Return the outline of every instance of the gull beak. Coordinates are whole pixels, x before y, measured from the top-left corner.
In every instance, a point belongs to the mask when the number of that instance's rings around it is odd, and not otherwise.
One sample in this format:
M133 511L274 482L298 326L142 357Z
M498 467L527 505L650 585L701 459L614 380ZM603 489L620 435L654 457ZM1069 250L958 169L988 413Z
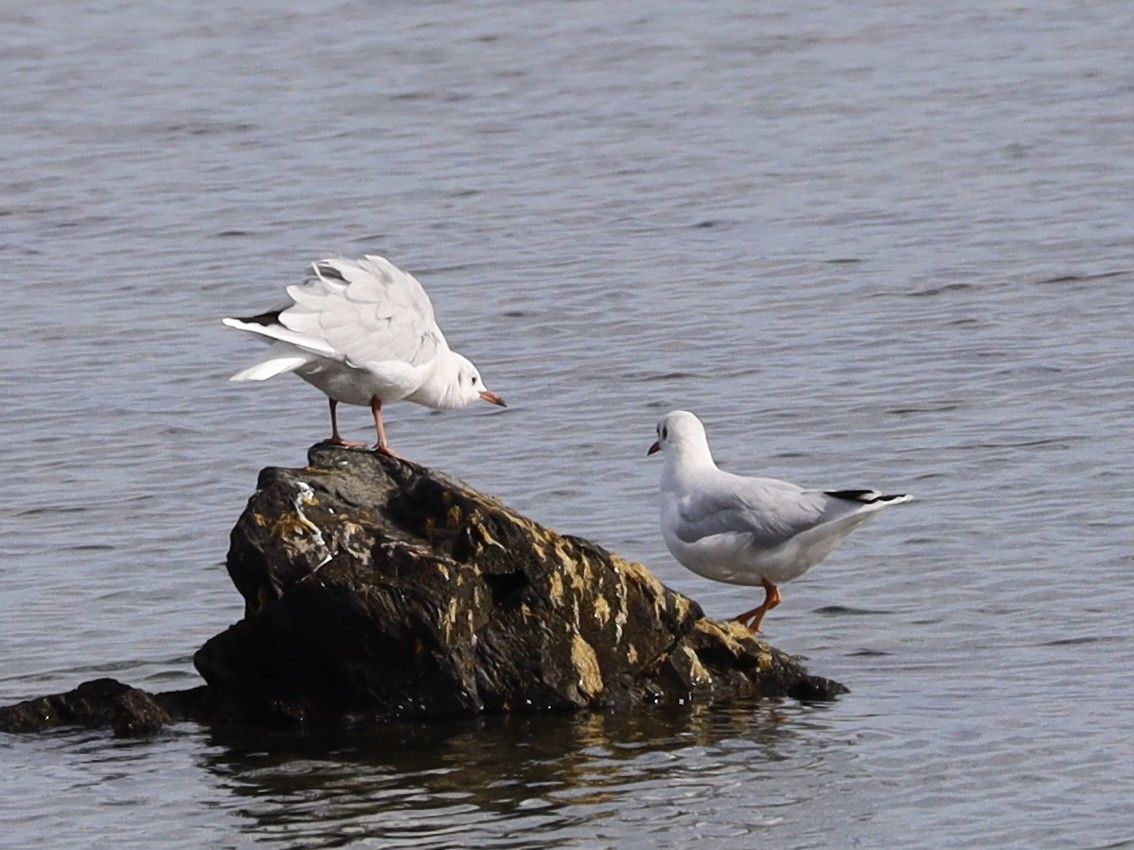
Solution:
M486 390L479 393L480 398L487 402L503 407L507 406L503 398L494 392Z
M647 452L647 456L651 455L661 450L660 442L656 441L649 447Z

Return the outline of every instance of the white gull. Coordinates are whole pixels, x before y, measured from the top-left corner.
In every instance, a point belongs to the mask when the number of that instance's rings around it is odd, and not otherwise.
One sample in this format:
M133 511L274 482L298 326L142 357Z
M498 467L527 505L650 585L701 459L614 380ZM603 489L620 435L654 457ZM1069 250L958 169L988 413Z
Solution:
M313 275L300 284L286 287L290 302L267 312L245 319L224 318L224 325L256 334L272 342L266 353L252 365L232 376L232 381L261 381L289 371L322 390L329 398L333 443L352 446L338 434L337 403L371 407L377 436L376 451L395 456L387 440L382 415L382 404L404 399L435 409L459 408L478 398L505 407L503 398L485 388L476 367L462 355L451 351L435 319L432 305L420 282L382 257L369 255L360 260L325 259L312 264Z
M712 580L743 585L762 585L766 596L760 605L734 618L758 633L765 614L782 601L778 585L798 577L831 553L851 531L887 506L911 500L909 495L885 495L873 490L828 491L805 488L781 480L740 476L720 470L712 457L704 426L692 412L672 411L657 424L657 439L647 453L664 452L660 489L660 518L663 537L674 558L689 570Z

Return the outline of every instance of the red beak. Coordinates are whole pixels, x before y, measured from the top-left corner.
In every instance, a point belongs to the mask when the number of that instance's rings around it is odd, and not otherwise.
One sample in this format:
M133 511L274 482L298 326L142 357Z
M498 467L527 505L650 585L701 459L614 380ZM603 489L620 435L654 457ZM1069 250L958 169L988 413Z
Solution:
M649 448L647 452L647 456L651 455L661 450L660 442L655 441Z
M479 393L480 398L487 402L503 407L507 406L504 400L497 393L486 390Z

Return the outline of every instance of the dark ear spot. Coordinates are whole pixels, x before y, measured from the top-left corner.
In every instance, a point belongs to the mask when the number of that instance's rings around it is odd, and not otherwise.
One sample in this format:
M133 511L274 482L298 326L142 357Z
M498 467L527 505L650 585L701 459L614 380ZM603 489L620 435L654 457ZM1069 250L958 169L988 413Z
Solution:
M663 440L667 439L668 437L667 428L663 426L661 435Z

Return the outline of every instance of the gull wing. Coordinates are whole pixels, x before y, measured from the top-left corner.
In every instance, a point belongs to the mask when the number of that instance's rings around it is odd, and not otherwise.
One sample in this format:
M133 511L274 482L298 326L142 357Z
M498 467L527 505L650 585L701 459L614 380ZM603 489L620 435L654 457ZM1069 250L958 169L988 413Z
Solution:
M327 259L313 264L314 275L301 284L286 287L294 304L279 312L277 321L287 333L267 334L309 351L359 367L392 361L418 366L427 363L449 346L436 323L430 298L416 279L380 256L366 256L363 260Z
M684 542L691 543L702 538L722 534L749 536L754 547L761 549L771 548L826 521L825 509L830 500L823 492L805 490L795 485L774 479L748 478L721 473L716 486L697 487L677 504L682 526L677 534Z

